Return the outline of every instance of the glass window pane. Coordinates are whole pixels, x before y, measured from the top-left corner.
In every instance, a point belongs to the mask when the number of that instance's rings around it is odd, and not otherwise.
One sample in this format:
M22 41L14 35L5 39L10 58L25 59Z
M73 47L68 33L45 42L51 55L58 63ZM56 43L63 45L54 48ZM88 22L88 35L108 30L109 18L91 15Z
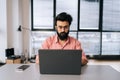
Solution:
M98 30L99 28L99 0L80 0L80 27L78 28L83 29L84 29L91 30L89 29Z
M107 30L116 31L120 31L120 0L102 0L104 1L103 4L103 30Z
M73 21L71 25L70 30L77 30L77 8L78 10L77 6L78 7L77 3L78 5L78 0L56 0L56 14L58 14L62 12L66 12L72 16L73 17Z
M33 0L33 28L36 29L53 29L53 0Z
M102 43L102 55L120 55L120 33L114 32L103 32L102 40L103 38Z
M76 40L77 38L77 32L69 32L69 36L71 36L75 38Z
M41 32L38 31L36 32L32 32L32 49L33 49L35 54L39 53L38 52L38 49L40 49L42 44L45 40L47 38L53 35L54 33L55 35L55 32L49 31L39 31Z
M78 40L81 42L84 52L88 55L99 55L100 53L100 33L98 32L79 32L78 36Z

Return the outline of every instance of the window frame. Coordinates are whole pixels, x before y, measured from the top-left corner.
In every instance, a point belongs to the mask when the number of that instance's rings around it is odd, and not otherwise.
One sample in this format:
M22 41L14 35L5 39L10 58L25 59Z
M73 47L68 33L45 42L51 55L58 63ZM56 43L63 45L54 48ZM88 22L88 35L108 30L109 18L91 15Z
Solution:
M70 30L70 32L76 32L77 34L76 36L78 40L78 34L78 33L82 31L83 32L99 32L100 34L100 52L99 56L103 55L102 52L102 44L103 46L102 42L103 44L102 39L103 41L102 36L103 36L102 33L105 32L120 32L120 31L107 30L103 30L103 1L105 0L99 0L99 14L98 18L99 16L98 29L80 29L80 0L78 0L78 10L77 8L78 12L78 13L77 17L78 15L77 22L78 27L77 25L77 30ZM31 29L33 32L36 31L55 31L54 24L54 20L53 23L53 29L35 29L34 27L33 20L34 22L33 17L34 17L33 14L33 8L34 10L33 5L33 0L31 0ZM54 0L53 2L54 6L53 12L54 14L53 15L55 19L56 13L56 1L58 0Z

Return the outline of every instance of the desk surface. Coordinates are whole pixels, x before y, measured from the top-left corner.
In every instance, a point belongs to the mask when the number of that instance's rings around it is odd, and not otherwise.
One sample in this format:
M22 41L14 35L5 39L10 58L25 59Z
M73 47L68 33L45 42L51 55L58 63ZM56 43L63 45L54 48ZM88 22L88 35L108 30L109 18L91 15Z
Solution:
M108 65L87 65L82 67L82 70L81 75L50 75L44 74L44 75L39 73L39 66L36 64L29 64L30 66L29 68L22 72L17 71L16 68L17 68L23 64L7 64L1 67L0 68L0 79L3 80L89 80L87 79L92 80L120 80L120 72L117 71L110 66Z

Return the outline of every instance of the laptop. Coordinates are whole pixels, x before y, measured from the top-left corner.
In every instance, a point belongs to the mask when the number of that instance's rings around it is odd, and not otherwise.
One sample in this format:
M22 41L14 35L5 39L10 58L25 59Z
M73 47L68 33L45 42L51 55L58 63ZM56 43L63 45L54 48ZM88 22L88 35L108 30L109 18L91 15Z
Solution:
M80 50L48 50L40 49L39 52L39 63L40 73L43 74L81 74L81 57L82 51Z

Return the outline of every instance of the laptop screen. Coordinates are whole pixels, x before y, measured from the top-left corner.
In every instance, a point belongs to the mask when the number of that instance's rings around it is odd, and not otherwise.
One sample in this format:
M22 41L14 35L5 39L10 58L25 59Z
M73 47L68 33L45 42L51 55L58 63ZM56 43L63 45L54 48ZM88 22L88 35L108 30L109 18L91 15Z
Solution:
M39 60L40 68L40 73L43 74L80 74L81 72L81 57L82 51L80 50L45 50L41 49L43 50L39 50L39 58L40 62Z

